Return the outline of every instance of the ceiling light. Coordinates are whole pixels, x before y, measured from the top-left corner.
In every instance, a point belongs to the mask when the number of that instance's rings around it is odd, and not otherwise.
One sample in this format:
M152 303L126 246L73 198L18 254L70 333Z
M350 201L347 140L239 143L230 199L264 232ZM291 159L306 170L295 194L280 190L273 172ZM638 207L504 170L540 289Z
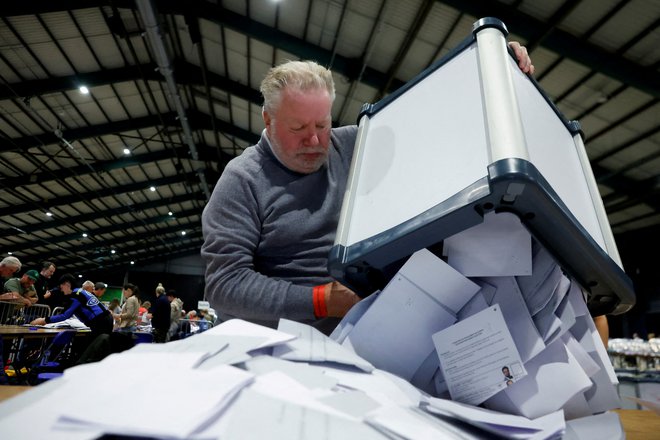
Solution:
M111 254L115 254L116 252L113 248L111 251Z
M186 231L181 231L181 235L184 236L186 235Z
M47 213L46 211L46 215L49 217L52 217L53 216L52 212L48 211Z
M171 216L173 216L173 212L172 211L168 211L168 215Z
M78 278L82 278L82 274L78 274Z
M82 237L84 238L88 237L88 234L86 233L82 233Z
M85 86L84 85L79 87L79 90L81 94L89 94L89 89Z
M12 255L14 253L10 252L7 252L8 255Z
M133 265L136 263L134 261L130 261L130 264Z
M132 154L131 153L130 149L126 148L123 149L123 154L128 155Z
M156 187L152 186L150 187L150 191L154 192L156 191Z

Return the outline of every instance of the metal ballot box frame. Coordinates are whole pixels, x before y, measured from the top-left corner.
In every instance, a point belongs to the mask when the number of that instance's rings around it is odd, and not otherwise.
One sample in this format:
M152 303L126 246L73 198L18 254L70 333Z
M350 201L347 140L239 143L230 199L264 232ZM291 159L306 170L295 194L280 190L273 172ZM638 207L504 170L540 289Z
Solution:
M364 106L359 118L359 131L334 245L329 256L328 268L331 275L363 296L385 286L412 253L423 248L432 248L448 237L483 222L484 214L491 212L509 212L517 215L535 239L549 251L563 270L576 280L587 294L587 304L592 315L624 313L634 305L635 297L631 281L624 271L582 140L578 122L566 120L533 79L521 72L506 43L507 28L498 18L484 18L474 24L472 34L455 49L395 92L377 103Z

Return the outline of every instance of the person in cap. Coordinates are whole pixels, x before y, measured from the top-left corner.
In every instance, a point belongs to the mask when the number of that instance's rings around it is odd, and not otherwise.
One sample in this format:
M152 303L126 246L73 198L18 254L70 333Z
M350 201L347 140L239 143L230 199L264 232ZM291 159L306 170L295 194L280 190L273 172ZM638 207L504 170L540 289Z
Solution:
M108 286L106 283L100 282L96 282L93 287L93 292L92 292L96 297L100 298L104 295L106 290Z
M12 301L28 306L34 304L38 301L38 297L36 291L33 286L39 277L39 273L35 270L27 270L21 278L11 278L5 282L4 287L5 293L4 298L0 298L1 299Z
M30 323L33 325L44 325L50 323L63 321L70 318L75 315L81 322L91 329L91 336L90 340L101 334L108 334L112 333L113 325L113 318L109 311L102 305L97 297L83 289L73 289L75 278L70 274L64 274L59 281L59 287L63 295L67 296L70 300L69 306L63 313L45 318L37 318Z

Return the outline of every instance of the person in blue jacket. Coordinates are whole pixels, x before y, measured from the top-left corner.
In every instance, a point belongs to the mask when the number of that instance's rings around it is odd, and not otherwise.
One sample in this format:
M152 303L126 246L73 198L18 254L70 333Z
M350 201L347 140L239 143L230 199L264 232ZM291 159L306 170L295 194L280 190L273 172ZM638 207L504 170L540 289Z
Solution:
M50 323L61 322L75 315L84 324L91 329L91 339L101 334L111 334L113 329L113 319L110 313L94 294L82 289L72 289L75 279L72 274L64 274L59 281L59 286L62 294L66 296L69 300L68 308L64 312L60 314L44 318L37 318L30 323L33 325L44 325Z

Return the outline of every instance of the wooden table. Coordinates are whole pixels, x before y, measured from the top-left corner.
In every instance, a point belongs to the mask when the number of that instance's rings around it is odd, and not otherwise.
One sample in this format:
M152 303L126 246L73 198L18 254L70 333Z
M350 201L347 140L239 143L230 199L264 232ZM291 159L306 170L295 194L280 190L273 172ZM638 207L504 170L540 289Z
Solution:
M5 339L22 338L31 338L35 337L42 338L52 337L64 331L75 331L74 329L64 328L47 328L13 325L7 326L0 326L0 336Z
M660 440L660 415L648 410L622 409L613 411L619 414L624 431L625 431L627 440Z
M0 386L0 402L6 400L22 393L34 387L31 386L16 386L7 385L3 386Z

